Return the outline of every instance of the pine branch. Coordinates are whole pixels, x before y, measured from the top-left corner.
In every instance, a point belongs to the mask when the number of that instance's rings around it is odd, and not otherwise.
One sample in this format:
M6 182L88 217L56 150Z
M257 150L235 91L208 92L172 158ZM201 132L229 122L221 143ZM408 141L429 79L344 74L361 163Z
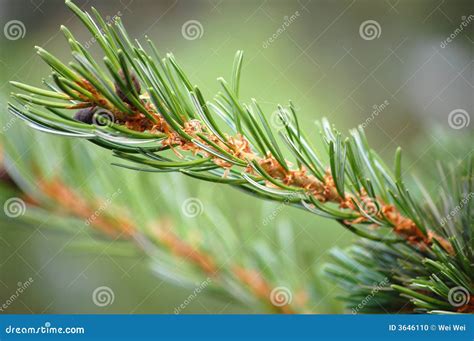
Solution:
M345 139L325 119L322 124L322 134L328 148L330 167L324 166L298 125L294 106L290 103L289 112L279 106L279 116L285 126L284 130L279 132L295 160L297 167L285 159L281 148L258 103L254 99L252 105L241 104L237 97L243 55L238 51L234 65L233 78L236 82L231 86L220 77L223 93L218 94L213 103L206 101L198 88L193 86L171 54L161 60L154 45L149 41L151 55L138 42L133 46L118 18L115 23L102 26L103 22L93 9L98 22L67 0L68 5L98 39L105 55L104 62L109 75L99 67L89 54L65 27L61 27L70 44L75 61L67 66L41 47L37 52L53 69L52 77L55 84L46 83L51 90L44 90L15 82L11 84L31 94L12 94L22 106L11 104L10 111L25 120L35 128L56 134L86 138L102 147L113 150L116 157L136 163L140 166L123 165L124 167L153 172L179 172L202 180L226 183L263 198L282 201L320 215L334 219L356 234L370 239L393 243L406 241L422 249L431 246L435 240L449 253L453 252L452 245L424 220L420 207L413 201L401 178L401 151L397 152L395 178L368 145L362 129L352 131L350 137ZM388 237L366 230L367 224L389 228L397 237ZM225 133L216 122L215 115L219 116L233 130L233 134ZM58 109L72 109L85 108L71 116ZM167 157L166 150L173 150L174 158Z
M147 243L160 245L181 260L197 267L199 271L210 278L224 289L226 279L229 275L218 266L213 256L192 245L186 240L182 239L174 233L171 221L167 220L158 222L149 228L153 234L152 239L145 235L127 218L118 214L122 209L113 206L101 211L102 203L89 203L58 179L50 182L41 181L38 186L44 194L66 213L87 221L94 213L100 210L101 214L94 219L90 225L114 239L123 238L133 240L140 248L144 248L143 239L147 238ZM270 299L273 286L258 272L236 266L231 266L230 274L234 280L241 281L244 286L248 286L250 292L266 306L272 310L282 313L293 313L293 309L289 305L277 306L273 305ZM254 278L247 278L245 273L254 273ZM266 287L263 291L257 288Z
M441 187L439 191L441 199L438 203L433 202L425 190L427 218L435 220L450 231L450 241L454 248L454 255L447 254L440 245L433 245L428 256L415 253L406 245L392 246L366 241L350 247L345 252L335 248L332 253L332 262L325 266L325 274L343 289L342 299L353 313L378 312L382 309L389 312L403 312L412 310L424 313L474 313L473 285L474 281L474 254L472 245L473 209L470 201L474 196L472 191L474 183L473 170L473 157L469 156L455 167L446 168L440 165ZM409 304L399 297L399 293L410 300Z
M468 243L472 230L472 217L470 208L460 236L450 224L442 224L437 218L440 214L425 207L422 199L414 198L404 181L400 148L396 152L393 172L370 147L362 129L352 130L346 138L324 119L321 124L321 134L325 143L327 164L318 155L299 125L295 108L291 102L288 108L278 107L278 115L283 127L276 136L256 99L249 105L240 102L238 91L243 55L240 51L236 54L231 85L219 77L222 90L212 101L207 101L197 86L193 85L171 54L161 59L152 41L146 40L149 46L147 50L137 41L132 43L119 19L111 24L105 24L96 11L92 10L96 20L67 0L67 4L97 39L105 55L103 69L66 27L61 28L71 47L74 61L66 65L44 49L38 48L38 54L53 68L52 81L45 82L49 91L16 82L11 84L30 94L12 94L18 104L9 104L10 112L26 121L35 129L59 135L83 138L113 152L116 157L131 162L119 166L147 172L179 172L201 180L228 184L261 198L282 202L334 220L360 237L390 245L397 244L413 253L436 262L445 259L457 264L472 264L472 243L467 255L461 252L458 243ZM472 189L472 172L468 172L468 188ZM426 268L439 266L426 261ZM467 289L473 292L471 279ZM456 204L450 198L445 204Z

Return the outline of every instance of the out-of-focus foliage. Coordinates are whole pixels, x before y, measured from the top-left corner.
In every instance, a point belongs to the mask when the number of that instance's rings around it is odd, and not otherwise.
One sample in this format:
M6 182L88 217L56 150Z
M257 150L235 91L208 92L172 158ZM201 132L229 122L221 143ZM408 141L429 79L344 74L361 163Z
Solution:
M293 228L279 216L286 207L277 207L270 211L261 209L259 216L251 217L255 222L260 221L257 230L242 221L230 221L224 210L214 206L205 190L198 190L195 197L190 195L179 177L165 175L166 181L155 183L153 174L138 173L111 166L111 157L97 148L89 149L81 141L63 140L37 133L31 134L24 125L14 125L3 142L5 167L8 173L21 188L14 198L20 197L26 205L19 221L46 229L54 229L74 236L67 248L87 247L87 252L119 254L133 256L142 253L148 256L144 259L156 274L167 281L191 291L202 286L202 294L224 302L243 305L256 312L312 312L317 307L331 312L331 307L320 305L322 285L314 273L315 267L296 249ZM288 295L288 301L280 305L276 295ZM4 225L13 223L14 219L2 215ZM150 273L147 280L151 282L155 280ZM177 312L185 311L178 307Z

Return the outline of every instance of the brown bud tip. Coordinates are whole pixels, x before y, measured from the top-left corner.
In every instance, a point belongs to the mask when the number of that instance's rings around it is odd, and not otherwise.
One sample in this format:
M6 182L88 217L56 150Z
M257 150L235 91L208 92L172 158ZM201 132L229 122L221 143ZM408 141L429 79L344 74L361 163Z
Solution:
M130 78L133 86L135 90L139 95L141 91L141 86L136 75L133 71L130 71ZM116 93L122 101L127 102L125 103L131 104L129 99L127 98L127 94L122 91L124 90L121 89L117 83L115 85L115 89ZM126 85L126 79L123 70L119 70L119 75L122 80Z

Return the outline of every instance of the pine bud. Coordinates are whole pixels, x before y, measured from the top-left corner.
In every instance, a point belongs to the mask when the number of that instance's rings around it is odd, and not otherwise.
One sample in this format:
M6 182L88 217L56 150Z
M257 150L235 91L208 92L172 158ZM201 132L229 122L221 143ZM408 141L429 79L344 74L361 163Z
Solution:
M100 126L106 126L111 123L115 122L115 117L110 111L102 109L98 110L98 107L92 107L88 108L82 109L75 114L73 118L78 121L88 124L92 124Z
M90 108L85 108L80 110L76 112L73 118L74 118L74 120L82 122L88 124L93 124L93 117L96 110L96 107L88 107Z
M141 91L141 86L136 75L132 70L129 75L133 86L135 90L139 95ZM125 103L131 104L129 98L128 100L127 94L123 92L119 85L115 82L115 89L116 93L122 101L127 102ZM127 83L126 78L122 70L119 70L119 75L122 80L126 85Z

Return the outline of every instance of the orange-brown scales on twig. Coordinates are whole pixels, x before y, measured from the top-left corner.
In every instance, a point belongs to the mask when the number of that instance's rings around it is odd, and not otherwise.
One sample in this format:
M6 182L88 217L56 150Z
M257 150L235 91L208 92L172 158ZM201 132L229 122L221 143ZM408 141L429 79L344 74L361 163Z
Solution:
M197 135L201 133L224 150L239 159L246 161L256 161L272 178L282 181L285 185L304 189L317 200L321 202L333 202L339 204L340 208L347 209L360 214L359 218L344 223L351 225L369 222L369 220L354 203L354 200L371 204L375 206L374 199L370 198L362 188L358 194L359 200L349 193L342 197L338 194L334 180L329 170L325 173L323 182L308 173L304 167L294 170L286 170L274 156L269 153L263 157L256 155L251 148L247 139L239 133L234 136L225 136L227 144L223 143L219 138L207 130L198 119L185 121L183 128L184 132L203 143L208 144ZM119 112L92 87L89 83L85 82L87 89L97 97L96 105L106 105L106 109L110 110L119 117L118 122L132 130L142 132L158 133L168 135L161 143L164 146L169 146L179 158L183 158L179 151L188 151L206 157L210 157L215 164L225 169L229 169L234 165L209 153L191 141L187 140L174 131L150 102L145 102L144 106L151 116L155 118L155 123L135 109L135 115L126 115ZM394 226L393 231L405 239L411 244L423 248L429 247L435 239L450 255L454 253L452 245L445 239L432 231L428 231L426 236L412 220L404 216L392 205L384 204L381 200L377 199L380 209L376 212L376 216L381 219L385 218ZM253 168L248 166L244 172L255 175ZM140 86L135 89L140 91ZM268 185L274 187L273 183Z

